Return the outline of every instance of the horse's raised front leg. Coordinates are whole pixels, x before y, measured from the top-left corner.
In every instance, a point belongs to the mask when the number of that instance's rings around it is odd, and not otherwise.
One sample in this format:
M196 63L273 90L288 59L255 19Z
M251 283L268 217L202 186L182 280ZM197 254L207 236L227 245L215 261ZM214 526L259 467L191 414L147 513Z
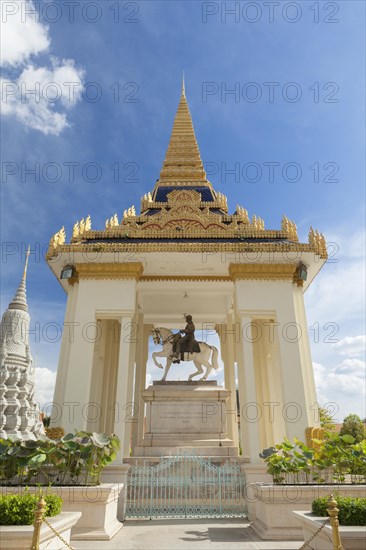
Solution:
M172 364L172 360L168 358L167 359L167 360L164 374L162 378L161 377L161 381L165 381L171 365Z
M193 377L197 376L197 375L202 373L203 371L201 363L196 360L194 361L193 361L196 368L197 369L196 372L195 372L190 375L189 376L188 381L191 381Z
M156 361L156 357L164 357L163 351L159 352L156 352L152 353L152 358L154 362L154 363L157 367L162 369L164 368L162 364Z

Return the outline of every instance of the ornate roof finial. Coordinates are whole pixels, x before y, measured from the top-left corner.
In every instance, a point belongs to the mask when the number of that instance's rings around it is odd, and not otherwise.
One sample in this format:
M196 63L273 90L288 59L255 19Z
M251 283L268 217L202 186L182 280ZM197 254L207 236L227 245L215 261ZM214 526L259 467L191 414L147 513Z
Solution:
M185 98L186 93L185 95L185 74L183 69L182 85L182 94Z
M30 252L30 244L27 250L25 264L21 281L19 285L15 295L13 299L9 305L8 309L15 309L22 310L28 312L28 306L26 298L26 279L28 263Z
M85 222L85 231L90 231L91 229L91 218L90 214L89 214L86 219Z
M77 238L79 234L79 223L78 221L74 224L73 228L73 232L72 236L73 238Z
M195 134L191 115L185 94L185 81L183 76L182 85L182 93L174 121L169 143L159 180L157 181L156 188L161 184L173 183L175 185L184 185L187 181L188 185L201 184L209 185L207 181L206 175L200 154Z

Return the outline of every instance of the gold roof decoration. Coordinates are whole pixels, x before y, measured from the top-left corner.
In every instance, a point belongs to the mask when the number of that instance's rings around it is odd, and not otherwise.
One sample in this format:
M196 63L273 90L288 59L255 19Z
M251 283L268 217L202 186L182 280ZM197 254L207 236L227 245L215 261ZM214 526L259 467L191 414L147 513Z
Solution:
M126 210L120 224L116 214L106 221L106 229L102 231L79 232L78 236L73 238L73 242L89 241L112 238L128 238L149 240L164 239L213 239L217 238L232 239L260 239L264 241L268 239L279 239L293 241L298 241L296 225L285 217L282 221L282 226L280 230L267 230L261 217L253 215L250 222L247 210L238 205L233 215L227 214L227 201L223 194L215 194L215 200L204 202L200 192L194 189L183 189L175 188L166 195L166 202L149 201L149 197L142 197L142 212L138 216L133 206Z
M239 219L240 218L243 223L248 224L250 223L248 212L246 209L238 205L237 204L236 211L236 215Z
M251 224L253 228L260 231L264 231L264 220L261 218L253 214Z
M298 238L297 227L295 223L287 218L284 214L282 220L281 225L282 229L288 234L290 239L298 242Z
M66 240L66 236L65 229L63 226L60 230L51 237L47 254L47 258L57 255L60 246L64 245Z
M86 218L86 219L82 218L81 220L76 222L73 227L72 238L73 241L83 236L86 232L91 231L91 217L89 214Z
M74 225L73 227L72 238L75 239L79 236L79 222L77 221Z
M323 257L327 258L328 256L327 248L325 238L323 234L318 232L319 231L312 229L314 228L310 227L309 236L309 243L321 257Z
M85 226L85 231L90 231L91 229L91 218L90 214L89 214L86 219Z
M254 213L250 219L248 212L243 206L237 205L235 212L229 215L227 198L223 193L215 191L207 179L196 138L184 87L181 96L164 162L158 179L152 192L145 193L141 200L141 210L138 214L134 205L124 211L121 219L115 214L105 222L105 229L92 231L90 216L74 224L71 245L65 245L65 238L60 232L51 239L48 258L56 255L63 250L77 250L81 252L85 250L112 251L118 250L135 251L201 251L214 249L232 251L312 251L324 258L328 257L324 236L311 228L308 243L299 243L296 224L284 215L279 229L266 229L263 219Z
M111 218L106 220L105 225L106 229L108 229L119 226L119 223L117 214L114 214Z
M136 217L136 212L135 207L134 205L124 211L123 218L124 219L128 218L132 218Z

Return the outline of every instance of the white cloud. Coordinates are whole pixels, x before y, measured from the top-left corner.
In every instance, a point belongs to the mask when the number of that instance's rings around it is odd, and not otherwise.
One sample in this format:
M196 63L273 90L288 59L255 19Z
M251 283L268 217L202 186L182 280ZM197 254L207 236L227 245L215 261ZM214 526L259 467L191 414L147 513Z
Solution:
M335 422L341 422L344 417L350 413L356 413L363 417L365 409L365 389L364 372L365 366L364 361L352 360L345 360L335 368L329 369L323 365L315 362L313 364L314 374L318 401L322 406L326 405L330 413L334 414L333 418Z
M366 337L365 335L359 335L354 337L348 337L344 338L338 342L333 344L332 343L332 347L336 349L340 355L359 355L365 353Z
M363 322L364 316L365 284L365 269L364 248L365 230L360 230L348 236L347 241L343 237L326 232L328 243L335 243L334 255L327 263L313 282L305 294L305 300L309 325L318 322L323 325L327 323L335 322L341 325L346 320Z
M364 249L365 232L362 228L349 235L348 229L337 226L337 232L325 231L328 243L335 243L335 252L331 261L327 263L305 294L310 340L314 362L314 371L318 400L322 404L333 402L338 410L336 416L339 422L351 411L365 417L365 364L362 356L365 348L366 338L362 333L364 322L364 282L365 272Z
M72 107L81 97L83 72L75 68L73 60L63 60L62 65L57 65L54 59L54 66L50 69L42 67L27 66L15 81L1 80L3 112L5 116L13 115L26 126L40 131L45 134L59 135L69 124L65 113L55 111L56 106ZM34 89L36 93L28 93Z
M350 358L345 360L333 370L335 372L341 374L350 374L357 377L361 378L365 378L365 368L366 366L365 361L358 359Z
M31 0L27 0L14 5L20 9L15 15L8 15L6 23L1 24L4 28L6 37L6 46L2 56L2 66L6 69L17 69L23 64L22 72L15 77L1 79L1 98L2 112L4 116L13 116L26 126L46 134L58 135L70 125L66 113L62 110L71 108L81 99L84 71L77 67L72 59L60 60L55 57L51 57L49 67L35 65L28 62L29 57L46 50L50 47L47 27L34 20L34 6ZM26 5L27 13L23 14ZM23 36L18 43L19 35Z
M2 2L1 17L1 65L6 66L14 66L25 63L31 55L35 55L45 51L49 48L50 42L48 35L48 28L37 20L37 14L32 0L13 0L10 2Z
M53 400L54 390L56 378L56 372L46 368L35 367L35 399L40 405L41 411L45 405L51 403ZM47 411L49 412L50 407L47 407Z

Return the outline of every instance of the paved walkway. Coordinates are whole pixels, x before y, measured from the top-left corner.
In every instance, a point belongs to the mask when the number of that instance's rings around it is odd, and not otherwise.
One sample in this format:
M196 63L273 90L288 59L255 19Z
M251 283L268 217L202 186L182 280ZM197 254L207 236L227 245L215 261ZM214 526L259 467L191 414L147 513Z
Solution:
M299 550L301 542L262 541L254 532L247 521L240 519L211 519L207 520L127 520L120 532L110 542L98 541L94 542L88 541L73 541L72 545L75 549L102 550L194 550L199 549L224 550Z

